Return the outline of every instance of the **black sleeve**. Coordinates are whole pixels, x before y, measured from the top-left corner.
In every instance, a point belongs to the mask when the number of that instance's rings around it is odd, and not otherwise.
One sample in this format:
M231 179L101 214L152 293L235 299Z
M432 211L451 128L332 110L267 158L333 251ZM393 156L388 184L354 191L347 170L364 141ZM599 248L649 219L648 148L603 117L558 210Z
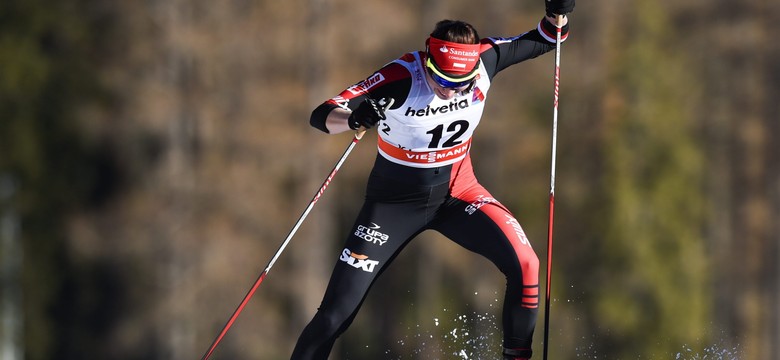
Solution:
M485 64L490 80L499 72L512 65L526 60L535 58L555 48L555 39L556 27L544 17L540 22L537 28L515 37L509 38L489 38L488 40L492 42L492 48L483 52L481 56ZM569 26L567 23L562 29L562 39L564 40L568 36Z
M310 125L326 133L330 133L326 126L326 120L329 113L337 106L328 102L324 102L316 108L313 111L310 117Z

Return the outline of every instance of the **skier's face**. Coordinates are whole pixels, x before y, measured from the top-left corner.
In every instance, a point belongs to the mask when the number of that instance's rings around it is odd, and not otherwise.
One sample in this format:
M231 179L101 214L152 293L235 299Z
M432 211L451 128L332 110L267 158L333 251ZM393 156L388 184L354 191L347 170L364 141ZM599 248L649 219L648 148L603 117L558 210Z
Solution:
M458 87L453 87L445 86L436 81L436 80L430 71L428 71L426 78L430 87L436 95L438 97L441 99L446 100L452 99L455 95L468 89L471 82L464 84L458 84Z

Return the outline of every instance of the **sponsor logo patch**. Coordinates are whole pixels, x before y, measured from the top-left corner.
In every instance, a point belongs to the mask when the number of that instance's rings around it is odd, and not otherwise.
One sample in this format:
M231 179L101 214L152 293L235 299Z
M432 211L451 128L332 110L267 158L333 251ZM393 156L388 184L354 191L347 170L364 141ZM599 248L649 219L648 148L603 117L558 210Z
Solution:
M351 266L357 269L367 272L373 272L375 267L379 264L379 261L369 260L369 257L367 255L359 254L352 252L349 248L344 248L340 256L339 260L346 263Z
M368 92L371 88L385 80L383 74L377 72L368 78L354 85L347 89L347 90L356 95L359 95Z
M354 235L362 239L367 242L377 245L382 246L389 240L390 236L378 230L382 227L372 222L369 226L363 225L358 225L354 231Z
M483 195L479 195L476 200L466 207L465 210L469 215L472 215L483 206L490 203L497 203L499 201L492 197L488 197Z
M505 216L508 220L507 219L506 224L510 224L513 228L517 236L521 243L522 244L531 247L531 245L518 221L514 218L510 216L505 214Z
M333 98L332 97L331 101L336 104L339 108L341 108L345 110L350 110L348 106L349 106L349 99L347 99L341 96L337 96Z
M475 105L481 103L485 98L484 93L478 88L480 87L475 87L473 91L472 100L472 105Z
M418 153L408 152L405 154L406 160L421 163L435 163L439 161L445 161L464 154L469 150L470 143L465 143L455 148L447 150Z
M408 107L404 114L405 116L414 117L414 116L421 117L434 115L461 110L465 109L469 107L468 99L464 99L460 100L455 100L446 105L441 106L433 108L428 104L424 109L415 109Z

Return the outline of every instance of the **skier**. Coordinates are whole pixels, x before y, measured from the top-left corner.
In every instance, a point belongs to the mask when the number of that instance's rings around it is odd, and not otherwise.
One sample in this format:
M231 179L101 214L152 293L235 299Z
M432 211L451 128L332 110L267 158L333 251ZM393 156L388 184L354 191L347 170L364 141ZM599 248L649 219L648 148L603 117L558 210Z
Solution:
M344 332L354 319L370 287L409 241L424 230L436 230L463 247L487 258L505 275L507 282L502 315L504 360L530 359L532 355L532 340L539 304L538 259L520 224L508 209L492 196L475 178L469 153L473 133L480 121L488 91L495 76L509 66L536 57L555 48L556 25L562 27L562 40L568 36L568 20L564 15L562 24L556 24L556 16L571 13L576 0L545 0L546 14L535 29L514 37L481 39L473 26L463 21L445 20L438 22L426 42L426 50L407 53L314 109L310 121L312 126L331 134L376 126L378 134L378 153L369 178L364 203L342 249L318 312L301 334L292 355L293 360L326 360L337 337Z

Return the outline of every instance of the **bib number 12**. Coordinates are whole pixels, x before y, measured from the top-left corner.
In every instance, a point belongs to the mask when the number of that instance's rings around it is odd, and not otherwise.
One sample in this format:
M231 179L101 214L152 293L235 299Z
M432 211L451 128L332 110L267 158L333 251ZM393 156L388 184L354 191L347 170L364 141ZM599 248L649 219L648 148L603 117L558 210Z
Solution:
M469 126L469 122L465 120L458 120L449 124L446 129L446 135L445 132L444 124L440 124L431 130L427 131L426 134L431 134L432 138L428 146L428 147L433 149L440 148L446 148L453 147L462 143L461 137L467 130ZM443 137L448 134L452 134L448 138L442 145L440 143Z

